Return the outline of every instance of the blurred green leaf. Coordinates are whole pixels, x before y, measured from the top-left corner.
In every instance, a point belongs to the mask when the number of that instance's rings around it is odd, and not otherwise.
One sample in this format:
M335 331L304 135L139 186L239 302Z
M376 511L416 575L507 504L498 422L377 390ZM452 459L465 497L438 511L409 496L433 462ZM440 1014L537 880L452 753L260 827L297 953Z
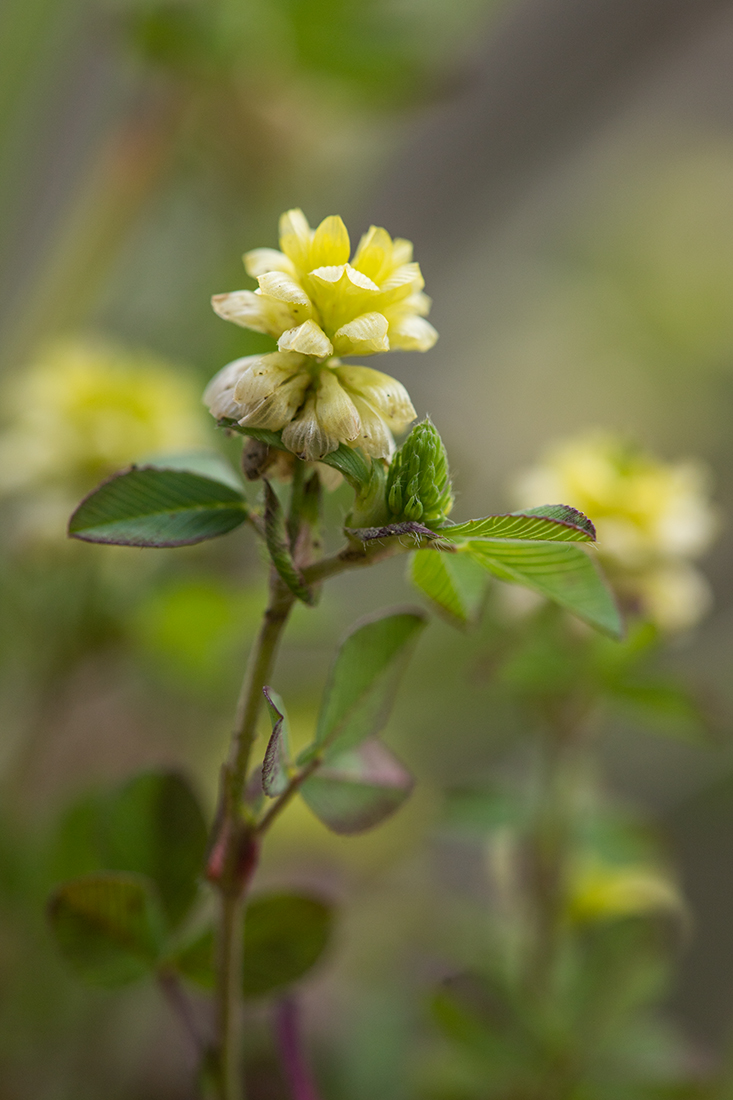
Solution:
M281 697L267 686L264 690L266 704L272 727L272 733L265 752L262 769L262 788L269 797L276 797L286 789L288 782L289 756L289 725L286 712Z
M550 599L595 628L615 638L622 638L623 626L619 611L611 591L596 565L581 547L565 544L489 538L471 540L459 546L459 551L467 553L490 573L502 580L523 585Z
M387 612L363 620L354 627L344 640L334 662L324 696L313 748L328 749L327 759L356 745L378 732L385 722L411 646L427 623L426 615L417 611Z
M72 515L68 534L83 541L145 547L172 547L192 544L224 534L240 525L247 518L248 510L243 495L226 483L186 471L134 467L128 471L115 475L87 496Z
M333 832L343 835L350 835L371 829L393 814L410 795L413 785L412 776L385 745L374 738L363 742L358 747L332 758L301 785L300 793L312 812Z
M184 916L194 901L205 857L208 833L204 816L197 798L184 778L174 772L149 772L134 777L111 798L104 813L103 852L106 867L113 870L136 872L148 877L156 884L166 917L175 926Z
M253 898L247 907L244 924L244 953L243 990L247 997L260 997L288 986L302 978L318 961L330 941L334 909L320 899L293 893L274 893ZM214 943L212 931L207 931L180 951L170 962L185 978L206 989L212 988L214 983Z
M412 583L425 594L438 611L455 625L466 625L476 618L486 589L485 571L469 558L455 554L442 553L431 549L420 549L412 556L409 567L409 576Z
M273 894L253 898L247 908L244 927L244 965L243 986L246 997L259 997L289 985L303 977L317 962L328 945L332 928L333 908L321 900L303 895L287 893Z
M63 955L79 977L92 984L112 987L126 984L144 976L153 969L161 949L163 934L163 917L151 884L142 876L112 873L97 873L63 884L53 894L49 902L49 916L56 941Z
M531 540L536 541L596 541L596 532L593 524L581 511L566 505L547 505L519 512L491 516L440 529L440 537L453 541L457 539L484 537Z
M517 829L525 825L532 811L531 806L521 794L498 788L488 788L481 789L460 789L447 792L444 819L447 825L474 832L485 833L508 826Z

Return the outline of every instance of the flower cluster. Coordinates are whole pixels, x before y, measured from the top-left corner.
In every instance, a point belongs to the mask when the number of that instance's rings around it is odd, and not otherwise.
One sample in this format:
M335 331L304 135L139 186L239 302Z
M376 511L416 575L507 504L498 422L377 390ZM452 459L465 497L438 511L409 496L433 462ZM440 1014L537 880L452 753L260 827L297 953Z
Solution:
M691 626L709 609L711 598L706 580L691 563L710 545L717 528L716 513L708 498L706 470L694 462L665 463L651 457L612 433L592 432L564 441L550 450L542 463L526 472L517 483L517 499L520 506L529 507L547 500L561 500L592 516L598 532L598 545L606 566L621 594L662 629L675 630Z
M338 357L375 354L395 349L428 351L438 336L425 317L430 307L419 266L412 261L412 245L403 239L392 240L384 229L372 227L361 240L352 261L348 232L340 217L329 216L313 231L300 210L292 210L281 216L280 251L264 248L245 254L245 269L260 284L255 291L245 290L213 297L213 307L220 317L277 339L278 352L236 360L223 369L211 382L204 396L214 417L235 419L241 426L281 431L284 446L304 459L317 460L344 443L359 447L374 458L388 458L394 449L391 432L403 430L416 415L405 388L389 376L364 366L344 366Z
M0 437L0 494L27 491L26 510L49 519L45 526L51 533L62 532L72 499L96 480L142 456L187 450L206 443L206 421L200 410L197 383L175 366L147 352L135 352L98 339L68 339L43 348L29 368L12 380L5 392L6 426ZM42 533L34 520L25 525L35 533Z
M143 456L184 450L205 444L205 420L199 411L196 381L174 366L146 351L133 351L96 339L75 339L55 343L42 350L33 364L12 382L6 394L6 407L11 419L0 439L0 491L54 481L89 482Z

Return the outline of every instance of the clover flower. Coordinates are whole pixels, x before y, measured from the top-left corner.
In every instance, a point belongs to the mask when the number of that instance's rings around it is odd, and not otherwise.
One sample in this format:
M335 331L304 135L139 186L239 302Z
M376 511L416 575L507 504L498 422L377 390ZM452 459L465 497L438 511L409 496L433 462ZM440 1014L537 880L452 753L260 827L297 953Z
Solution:
M206 421L201 413L196 383L176 366L146 351L133 351L99 339L81 338L55 342L42 349L30 366L5 387L6 426L0 434L0 495L22 493L29 534L62 533L68 513L79 491L86 491L94 480L144 456L186 450L206 444Z
M248 252L243 259L248 273L260 283L256 291L245 290L215 296L211 301L218 316L277 339L278 352L236 360L216 375L203 397L215 417L236 419L241 426L283 431L283 446L305 459L318 460L344 443L360 447L374 458L388 458L395 448L391 433L403 430L417 415L404 387L391 377L367 367L342 365L339 356L370 355L396 349L425 351L434 345L438 335L425 318L430 307L419 266L412 261L412 245L403 239L392 240L384 229L372 227L362 238L351 263L349 235L340 217L328 217L313 231L299 209L283 214L280 224L281 251L264 248Z
M598 532L598 545L605 565L621 594L664 630L678 630L691 626L703 616L712 602L706 578L690 563L708 548L717 530L717 515L709 499L706 470L697 462L663 463L611 433L591 432L555 445L539 465L527 471L517 482L518 504L528 507L552 498L573 505L592 517Z

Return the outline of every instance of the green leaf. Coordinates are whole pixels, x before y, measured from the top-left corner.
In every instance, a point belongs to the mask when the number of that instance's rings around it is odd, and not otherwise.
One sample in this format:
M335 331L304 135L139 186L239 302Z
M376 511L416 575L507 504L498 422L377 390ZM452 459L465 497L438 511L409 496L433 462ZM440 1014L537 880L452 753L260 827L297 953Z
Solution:
M546 505L522 512L494 515L439 529L440 537L451 541L480 537L523 539L538 541L596 541L596 533L594 525L581 511L565 505Z
M482 789L457 789L446 792L445 818L446 824L459 830L485 834L495 830L508 827L516 829L525 824L530 812L529 807L521 797L515 793L498 787L491 788L487 787Z
M616 638L623 637L623 626L619 611L611 591L596 565L582 548L574 545L506 539L492 539L472 540L459 546L459 551L466 553L490 573L502 580L523 585L552 600L595 628Z
M436 609L455 625L463 626L476 619L486 588L485 571L468 557L457 554L440 553L433 549L420 549L412 556L409 566L409 577L412 583L426 595Z
M184 778L175 772L149 772L134 777L111 797L103 817L102 848L106 867L115 870L137 872L150 878L157 887L166 917L174 927L186 914L195 899L206 853L208 834L205 819L197 798Z
M249 511L242 494L224 482L187 471L157 468L148 466L129 470L113 476L85 498L72 515L69 525L69 536L91 542L144 547L172 547L192 544L227 533L246 520Z
M411 646L427 623L426 615L418 611L382 612L357 624L346 637L336 657L325 692L316 732L315 745L335 753L345 751L377 733L385 723Z
M333 832L343 835L351 835L371 829L393 814L410 795L413 785L412 776L386 746L373 737L361 743L358 747L331 759L302 784L300 793L312 812Z
M245 995L249 997L262 996L287 986L300 979L315 965L328 945L333 921L333 908L321 900L308 896L286 893L255 897L247 908L244 927L244 965L243 986Z
M279 500L269 481L264 480L265 500L265 538L272 562L280 577L294 596L311 607L315 601L314 595L305 583L302 576L293 561L288 540L284 513Z
M333 908L320 900L305 895L276 893L253 898L247 907L244 924L244 951L243 990L247 997L259 997L283 988L302 978L316 963L329 943L333 919ZM169 961L184 977L205 989L214 988L214 938L209 929Z
M56 890L49 901L49 916L56 941L63 955L79 977L91 984L112 987L126 984L144 976L154 968L162 944L163 918L151 886L142 876L108 873L96 873L65 883Z
M242 495L242 480L238 473L223 456L215 452L197 451L161 455L152 455L139 463L142 467L166 470L177 470L192 473L227 485Z
M280 696L270 688L266 687L263 690L272 727L272 733L265 752L262 769L262 788L269 797L276 797L286 789L289 778L289 725L285 709Z

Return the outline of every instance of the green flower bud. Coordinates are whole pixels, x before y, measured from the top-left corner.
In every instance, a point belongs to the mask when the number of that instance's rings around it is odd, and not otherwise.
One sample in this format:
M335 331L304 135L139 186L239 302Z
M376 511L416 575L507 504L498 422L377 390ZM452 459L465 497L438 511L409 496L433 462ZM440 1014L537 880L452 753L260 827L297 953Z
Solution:
M405 520L420 522L428 526L439 526L445 519L453 505L452 488L446 452L439 434L430 420L427 419L414 427L393 459L389 470L387 484L387 503L394 522Z

